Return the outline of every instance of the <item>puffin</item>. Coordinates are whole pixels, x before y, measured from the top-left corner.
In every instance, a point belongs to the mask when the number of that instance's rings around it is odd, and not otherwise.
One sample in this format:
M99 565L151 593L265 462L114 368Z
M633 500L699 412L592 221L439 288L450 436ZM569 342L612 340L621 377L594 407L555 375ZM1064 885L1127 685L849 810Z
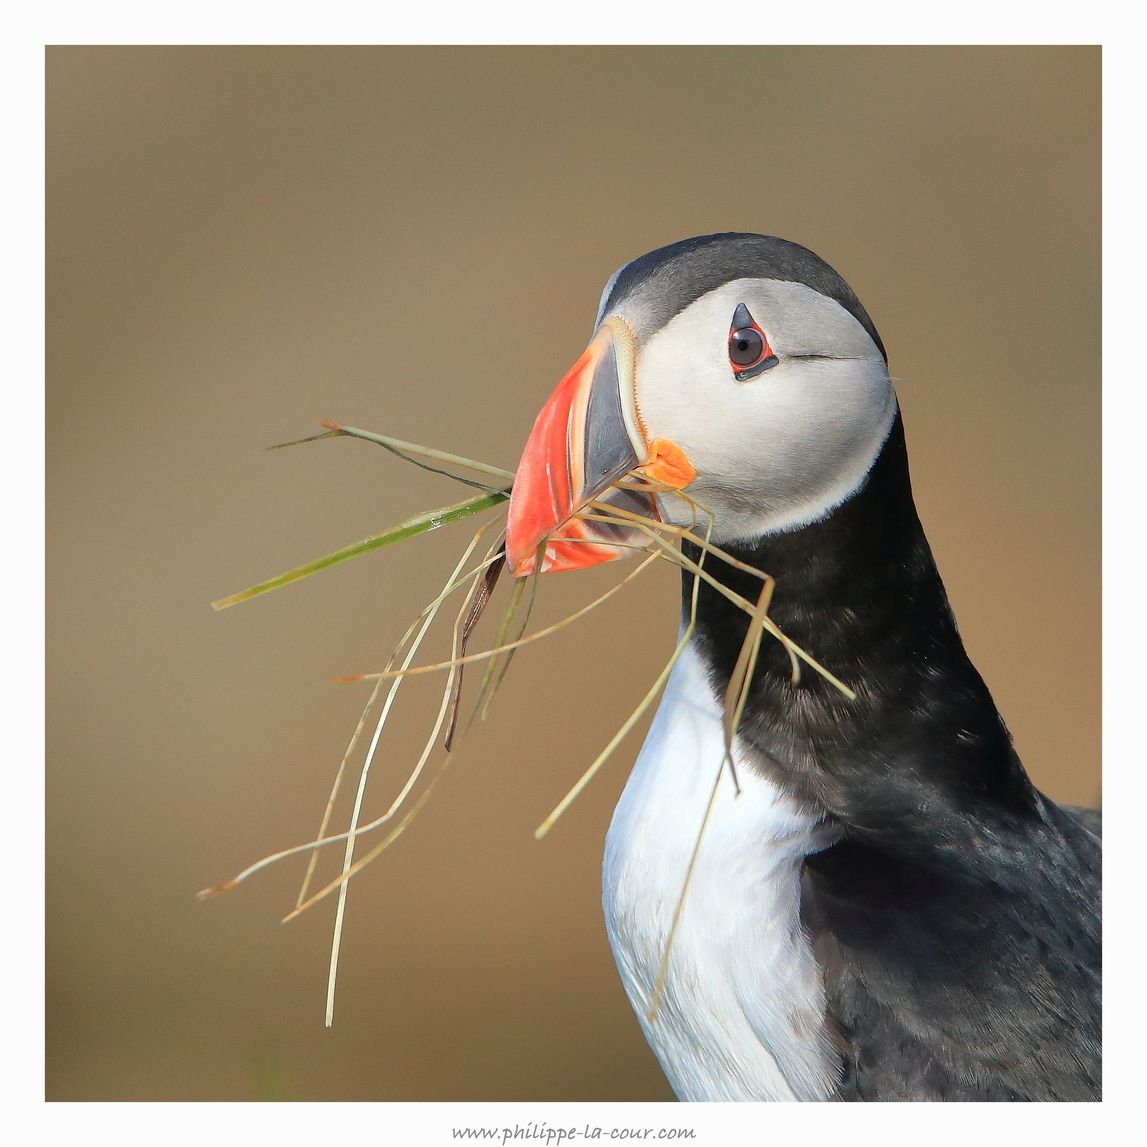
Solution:
M722 233L678 241L627 263L605 283L590 343L542 407L525 447L510 498L505 557L512 574L574 571L634 553L640 517L688 530L678 635L686 638L612 819L605 843L602 897L606 931L625 993L674 1093L683 1101L1081 1101L1101 1098L1101 824L1098 811L1059 806L1032 785L987 687L966 652L913 500L903 422L880 334L853 290L825 261L798 243L762 234ZM756 602L765 574L775 580L767 615L786 636L815 655L848 690L812 671L796 675L784 645L765 636L745 687L743 712L728 743L724 702L751 620L721 589ZM700 582L697 507L704 507L709 541L736 561L707 557ZM589 511L605 503L623 509L616 522Z

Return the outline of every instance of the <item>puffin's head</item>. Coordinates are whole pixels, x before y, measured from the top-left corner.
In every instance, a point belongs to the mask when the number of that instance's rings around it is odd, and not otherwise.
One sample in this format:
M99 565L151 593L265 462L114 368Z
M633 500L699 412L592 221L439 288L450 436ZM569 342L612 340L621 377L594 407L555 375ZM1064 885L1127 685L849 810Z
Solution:
M612 276L603 292L593 339L541 411L523 453L511 496L507 542L508 563L516 576L531 572L540 544L548 538L543 570L579 569L632 551L612 546L629 532L577 517L591 500L625 501L627 508L684 526L695 518L688 502L665 492L654 496L610 490L622 477L645 475L685 493L714 514L714 542L746 541L801 526L824 516L861 486L895 419L896 404L879 335L855 294L837 273L809 250L783 239L747 234L721 234L682 241L632 261Z

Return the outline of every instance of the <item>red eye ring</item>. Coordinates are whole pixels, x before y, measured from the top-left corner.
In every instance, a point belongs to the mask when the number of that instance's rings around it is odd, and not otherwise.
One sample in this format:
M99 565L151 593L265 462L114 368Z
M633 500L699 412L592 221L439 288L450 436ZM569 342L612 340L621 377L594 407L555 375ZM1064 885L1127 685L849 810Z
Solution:
M731 326L728 339L728 353L730 366L737 381L744 381L757 375L777 363L777 359L764 332L756 322L739 307L735 320L735 325ZM736 319L748 318L749 322L736 324Z
M736 306L730 325L727 347L730 366L737 381L746 381L777 365L778 359L773 351L763 330L755 320L745 303L741 302Z

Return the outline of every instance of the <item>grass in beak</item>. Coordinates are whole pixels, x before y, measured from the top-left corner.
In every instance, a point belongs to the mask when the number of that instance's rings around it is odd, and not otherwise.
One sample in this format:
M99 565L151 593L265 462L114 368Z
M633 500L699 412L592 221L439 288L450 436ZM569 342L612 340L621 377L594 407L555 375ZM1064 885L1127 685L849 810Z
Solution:
M485 719L516 650L568 627L616 594L658 560L669 561L693 578L689 614L673 652L633 711L534 833L540 841L596 775L658 697L695 632L701 583L709 585L749 616L747 631L724 698L724 749L672 917L651 998L649 1020L655 1020L688 890L727 763L736 792L740 793L733 752L764 634L769 633L787 649L796 682L803 661L851 699L856 694L780 631L769 615L774 579L713 544L714 513L683 492L637 474L616 483L625 489L677 497L691 508L690 528L675 526L595 500L578 516L636 530L648 540L642 544L615 542L615 547L646 552L646 556L625 578L564 619L527 634L546 542L540 544L534 573L515 580L490 649L469 654L469 642L494 595L506 560L503 533L476 566L466 567L494 521L482 526L473 536L442 589L410 625L381 672L341 680L374 680L373 688L337 770L315 839L260 859L226 883L200 893L203 898L234 887L269 865L308 852L308 866L287 922L337 890L338 895L328 974L326 1024L331 1027L349 880L395 842L424 807L457 754L457 744L476 718ZM514 473L457 455L334 423L323 423L327 430L299 442L351 436L379 445L406 461L480 490L478 496L418 515L384 531L213 603L217 610L249 600L355 557L468 518L507 502ZM437 714L418 759L384 813L361 824L368 779L401 683L408 677L437 671L447 673ZM454 620L449 658L432 664L412 664L447 597L468 585L469 591ZM389 681L361 767L347 831L327 836L343 778ZM707 559L720 561L761 579L761 592L755 602L726 587L705 565ZM460 735L458 725L464 667L479 660L487 662L470 715ZM320 848L344 842L341 870L336 877L312 892ZM412 805L407 806L445 725L444 755ZM390 831L362 856L354 857L359 838L390 824ZM678 548L685 540L699 549L696 562ZM478 474L497 485L459 475L457 470ZM708 521L702 536L697 528L701 515Z

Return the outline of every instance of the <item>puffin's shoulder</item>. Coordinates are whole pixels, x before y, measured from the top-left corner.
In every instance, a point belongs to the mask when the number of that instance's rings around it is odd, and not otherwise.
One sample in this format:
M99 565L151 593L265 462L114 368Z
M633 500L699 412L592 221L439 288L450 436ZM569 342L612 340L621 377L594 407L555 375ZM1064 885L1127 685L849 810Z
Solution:
M1040 795L1039 821L1026 839L999 843L1000 856L1012 858L986 878L981 865L962 866L950 860L930 867L848 838L807 860L802 879L802 920L824 977L827 1017L839 1043L845 1069L840 1095L844 1099L1091 1100L1100 1098L1101 999L1100 840L1083 822L1096 820L1089 810L1063 809Z

